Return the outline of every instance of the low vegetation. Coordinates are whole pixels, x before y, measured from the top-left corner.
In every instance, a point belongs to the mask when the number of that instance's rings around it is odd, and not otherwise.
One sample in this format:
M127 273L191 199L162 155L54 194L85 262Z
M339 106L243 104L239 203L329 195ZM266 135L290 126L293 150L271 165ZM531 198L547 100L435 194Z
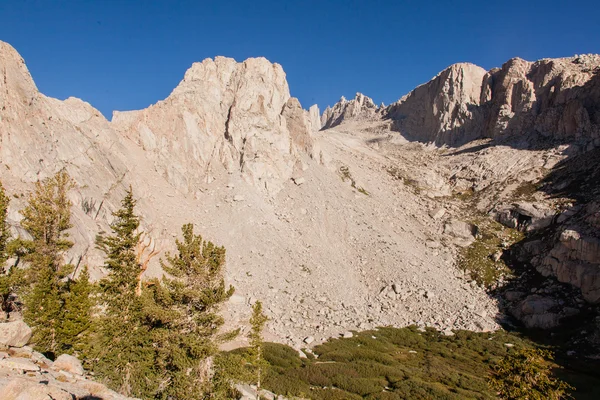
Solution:
M357 186L356 182L347 166L341 166L339 169L339 174L343 182L349 181L351 183L351 187L355 189L360 193L369 197L370 193L362 187L361 186Z
M333 339L314 348L314 356L308 352L308 358L300 358L297 351L283 345L269 343L265 345L265 359L269 364L263 386L276 393L319 400L342 399L495 399L500 389L496 386L510 387L515 380L526 379L548 396L567 390L568 386L551 375L553 366L549 352L537 352L533 344L517 336L506 332L482 333L459 331L453 336L446 336L432 329L421 331L415 327L401 328L382 328L358 333L352 338ZM502 370L515 357L520 358L522 354L535 354L539 375L533 376L526 375L526 371L518 368L507 371ZM238 349L226 355L234 359L244 354L247 349ZM529 397L505 397L525 399ZM549 387L545 382L553 382Z
M405 172L396 167L389 167L387 170L388 174L393 178L402 182L406 186L412 189L416 195L421 193L421 189L417 181L407 176Z
M573 397L567 392L575 388L553 376L551 370L553 357L551 353L545 350L525 348L509 354L497 363L493 365L492 370L491 386L498 391L500 397L511 399L541 399L556 400Z
M501 278L510 275L511 271L507 266L502 257L503 251L511 245L523 239L523 233L517 230L506 227L499 223L488 218L479 218L472 222L478 227L477 237L474 242L461 250L459 261L460 268L466 271L470 276L474 280L480 285L487 287L492 287Z

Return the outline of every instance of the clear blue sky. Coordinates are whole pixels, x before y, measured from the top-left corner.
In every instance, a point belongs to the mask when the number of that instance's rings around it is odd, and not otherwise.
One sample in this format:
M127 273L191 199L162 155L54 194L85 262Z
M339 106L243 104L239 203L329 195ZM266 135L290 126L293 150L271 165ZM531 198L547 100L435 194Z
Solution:
M511 57L519 56L529 60L585 53L600 53L600 9L597 0L495 1L308 1L304 0L286 1L204 1L24 0L0 0L0 39L13 45L23 56L40 90L45 94L62 99L73 95L86 100L110 118L112 110L141 109L166 97L182 78L186 69L195 61L218 55L233 57L239 61L252 56L263 56L284 66L292 95L298 97L305 108L317 102L321 109L336 102L341 95L352 97L358 90L379 102L393 102L419 84L425 82L452 63L470 61L487 69L499 66Z

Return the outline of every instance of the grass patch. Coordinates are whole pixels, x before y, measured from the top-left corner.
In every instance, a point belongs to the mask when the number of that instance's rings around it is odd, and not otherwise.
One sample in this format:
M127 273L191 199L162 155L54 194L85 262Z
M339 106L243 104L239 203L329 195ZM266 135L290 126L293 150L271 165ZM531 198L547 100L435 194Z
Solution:
M532 182L523 182L514 190L513 195L515 199L530 200L528 201L534 200L534 195L539 189L539 184Z
M461 250L459 260L459 267L468 273L472 279L480 285L487 287L492 287L501 277L510 275L511 271L506 264L501 255L504 249L524 238L523 233L515 229L508 228L493 220L485 218L472 222L478 226L479 231L475 241L470 245Z
M370 193L362 187L356 185L356 182L347 166L341 166L338 172L343 182L350 181L351 185L351 187L355 189L360 193L369 197Z
M475 195L475 190L474 192L473 188L469 188L465 190L460 192L454 192L453 196L454 198L463 202L468 202L473 200Z
M478 333L460 330L453 336L446 336L432 329L421 332L416 327L400 328L388 328L359 332L352 338L331 339L327 342L312 349L318 357L300 358L295 350L283 345L268 343L265 347L265 358L269 364L263 383L263 387L277 394L321 400L344 399L496 399L496 393L489 385L489 379L495 365L514 351L536 348L534 344L517 335L503 331L488 333ZM243 348L230 353L244 353ZM506 347L508 342L515 347Z
M417 181L407 176L406 176L405 172L401 170L396 167L388 167L386 170L391 177L402 182L406 186L412 188L415 194L421 194L421 189Z

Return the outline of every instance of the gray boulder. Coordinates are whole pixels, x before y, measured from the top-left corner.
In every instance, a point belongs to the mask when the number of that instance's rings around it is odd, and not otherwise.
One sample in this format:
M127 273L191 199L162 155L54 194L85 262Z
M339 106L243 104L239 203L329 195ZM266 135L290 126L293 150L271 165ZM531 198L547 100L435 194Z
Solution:
M32 335L32 331L30 327L24 322L19 320L10 322L0 323L0 344L5 346L16 347L22 347L26 345L29 341Z

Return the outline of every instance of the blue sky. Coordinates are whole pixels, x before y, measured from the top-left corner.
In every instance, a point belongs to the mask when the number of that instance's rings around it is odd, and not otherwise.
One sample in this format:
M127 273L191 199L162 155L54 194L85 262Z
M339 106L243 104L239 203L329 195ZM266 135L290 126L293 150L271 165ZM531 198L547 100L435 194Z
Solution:
M23 56L40 90L45 94L63 99L72 95L86 100L110 118L112 111L144 108L166 97L182 78L186 69L195 61L218 55L233 57L239 61L252 56L263 56L284 66L293 97L298 97L305 108L317 102L321 109L336 102L341 96L352 97L358 90L378 102L393 102L449 65L467 60L487 69L500 66L508 59L517 56L530 60L586 53L600 53L600 21L597 1L440 1L313 1L307 0L285 1L212 1L16 0L0 0L0 39L13 45Z

